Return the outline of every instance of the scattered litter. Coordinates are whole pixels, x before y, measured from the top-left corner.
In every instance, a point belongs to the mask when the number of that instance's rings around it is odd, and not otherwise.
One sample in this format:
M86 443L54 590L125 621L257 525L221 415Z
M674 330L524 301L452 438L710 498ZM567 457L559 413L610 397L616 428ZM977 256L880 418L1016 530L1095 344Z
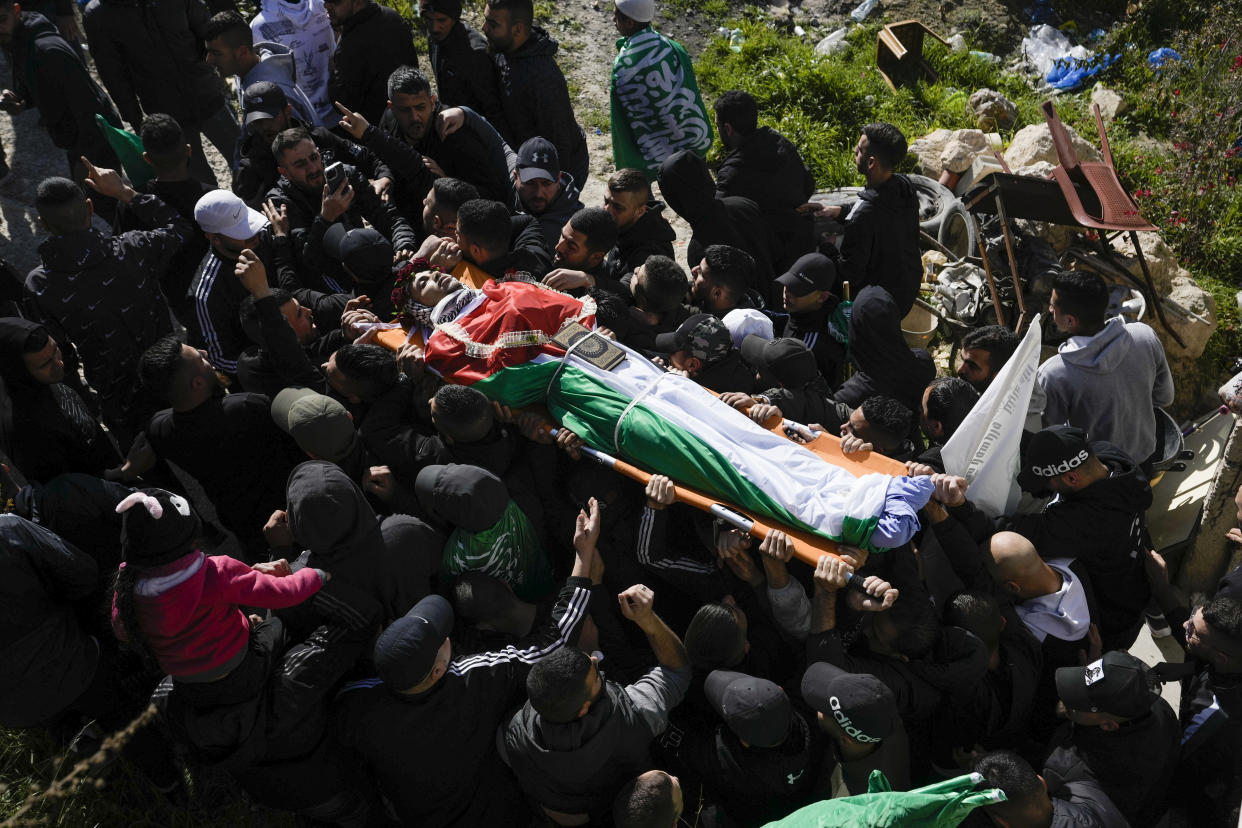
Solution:
M1149 64L1153 70L1159 70L1169 63L1181 61L1183 59L1181 55L1173 49L1166 47L1161 47L1149 53L1148 58Z
M967 50L967 44L965 38L960 32L951 36L948 41L952 52L962 52Z
M734 28L729 33L729 48L736 53L740 52L745 41L745 37L743 31L739 28Z
M1050 25L1043 24L1032 27L1028 36L1022 40L1022 50L1028 61L1038 72L1041 77L1046 77L1053 68L1057 60L1068 58L1083 60L1090 58L1091 54L1084 46L1073 46L1068 36Z
M802 37L806 35L806 30L799 25L795 25L793 30L794 36Z
M834 31L821 40L815 47L815 52L820 55L825 56L834 54L847 49L849 45L845 38L848 31L848 27L843 27Z
M1120 54L1112 55L1105 54L1085 59L1066 58L1057 60L1045 78L1046 82L1054 88L1064 90L1071 90L1079 88L1083 83L1120 59Z
M1094 55L1082 45L1073 45L1067 34L1047 24L1033 26L1028 36L1022 42L1022 50L1028 61L1052 88L1070 90L1080 87L1089 79L1118 60L1120 55Z
M990 52L975 50L971 50L970 53L973 57L988 63L998 64L1002 61L1000 57Z
M1096 28L1089 33L1087 37L1088 42L1097 42L1103 39L1106 35L1106 31L1102 28Z
M860 23L868 17L877 6L879 0L865 0L850 12L850 17L856 22Z

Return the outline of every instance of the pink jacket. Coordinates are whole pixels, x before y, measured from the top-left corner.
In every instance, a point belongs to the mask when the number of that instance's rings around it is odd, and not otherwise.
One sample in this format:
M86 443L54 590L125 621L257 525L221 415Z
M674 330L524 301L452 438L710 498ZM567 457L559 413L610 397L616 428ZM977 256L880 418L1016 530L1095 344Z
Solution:
M323 586L319 571L308 567L283 578L257 572L244 563L227 556L206 556L197 550L171 563L145 570L134 586L134 597L140 626L147 644L163 670L175 678L208 680L222 676L243 660L251 629L242 605L276 610L296 605L314 595ZM126 637L113 596L112 625L119 639Z

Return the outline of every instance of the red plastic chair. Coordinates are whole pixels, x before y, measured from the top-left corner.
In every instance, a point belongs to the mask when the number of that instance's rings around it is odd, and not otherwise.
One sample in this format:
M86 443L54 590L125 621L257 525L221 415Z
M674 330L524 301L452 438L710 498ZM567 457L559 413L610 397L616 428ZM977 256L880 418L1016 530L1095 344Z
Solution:
M1118 180L1098 103L1093 106L1104 162L1080 162L1067 132L1050 100L1042 105L1060 164L1053 173L1071 213L1080 225L1104 231L1128 232L1144 276L1149 307L1153 307L1162 326L1179 345L1186 346L1179 332L1169 326L1161 299L1157 292L1137 235L1137 231L1153 231L1158 229L1143 218L1136 203ZM1105 257L1112 262L1112 253L1107 234L1101 231L1099 241ZM1082 185L1082 190L1077 189L1075 183Z
M1060 164L1053 172L1053 177L1058 183L1074 217L1083 226L1104 230L1127 231L1148 231L1157 229L1142 217L1137 204L1122 185L1117 176L1098 104L1093 105L1104 161L1100 162L1083 162L1078 159L1071 140L1051 101L1045 101L1042 105ZM1083 194L1074 186L1075 182L1085 185L1089 193L1085 204Z

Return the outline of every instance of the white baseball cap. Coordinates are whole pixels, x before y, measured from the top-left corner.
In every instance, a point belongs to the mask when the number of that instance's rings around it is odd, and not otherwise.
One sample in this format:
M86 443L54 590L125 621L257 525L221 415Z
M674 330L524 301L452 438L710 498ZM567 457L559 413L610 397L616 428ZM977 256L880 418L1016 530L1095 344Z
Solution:
M758 310L751 308L744 309L738 308L727 313L722 319L725 325L729 330L735 347L740 348L742 342L749 335L755 335L767 340L774 339L774 326L770 318Z
M654 10L655 4L654 0L615 0L616 7L620 12L636 22L647 23L651 22L654 16Z
M266 218L259 212L250 208L235 194L227 190L217 189L203 195L195 205L194 214L195 220L204 232L222 235L234 240L243 241L250 239L262 230L267 224Z

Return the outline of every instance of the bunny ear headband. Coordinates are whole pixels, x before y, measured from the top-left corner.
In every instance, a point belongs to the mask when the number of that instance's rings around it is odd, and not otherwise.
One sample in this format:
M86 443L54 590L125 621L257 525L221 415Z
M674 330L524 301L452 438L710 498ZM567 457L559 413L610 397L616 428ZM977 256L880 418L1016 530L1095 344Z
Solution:
M152 518L159 519L163 514L163 508L160 502L154 497L142 491L135 491L120 502L115 508L115 512L120 514L139 504L144 506Z

